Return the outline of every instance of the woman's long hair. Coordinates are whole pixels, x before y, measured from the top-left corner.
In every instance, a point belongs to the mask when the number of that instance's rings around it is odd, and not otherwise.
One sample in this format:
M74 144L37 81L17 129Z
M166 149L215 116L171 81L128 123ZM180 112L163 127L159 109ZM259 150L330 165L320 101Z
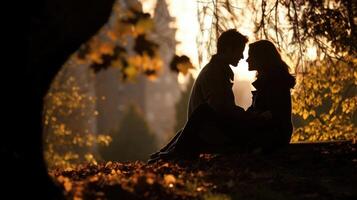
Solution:
M289 67L282 59L280 54L273 43L267 40L260 40L249 45L249 50L254 59L258 59L256 60L259 61L259 65L257 71L257 79L264 77L275 77L276 75L283 76L291 80L292 88L295 84L295 79L289 72Z

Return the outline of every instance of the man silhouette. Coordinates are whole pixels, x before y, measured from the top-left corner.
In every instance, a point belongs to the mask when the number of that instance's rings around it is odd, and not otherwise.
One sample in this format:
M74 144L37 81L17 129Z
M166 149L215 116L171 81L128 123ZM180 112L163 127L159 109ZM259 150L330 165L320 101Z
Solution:
M189 101L188 116L188 120L183 130L179 131L173 139L163 148L158 152L151 155L151 159L157 160L158 158L187 155L196 155L201 152L220 152L225 151L227 146L234 147L246 147L253 143L254 137L257 130L266 124L271 117L271 113L267 112L260 115L246 111L235 104L234 95L232 89L234 75L229 65L237 66L239 60L243 58L243 52L248 39L233 28L222 33L218 39L217 44L217 54L213 55L209 63L200 72L193 86Z
M233 79L234 75L229 65L236 67L240 59L243 59L243 52L248 39L234 29L230 29L230 30L223 32L218 39L217 44L217 54L213 55L209 63L202 69L193 86L189 102L188 117L190 117L195 109L202 104L206 103L211 107L219 114L223 116L238 116L244 115L244 109L235 105L234 96L233 91L232 93Z

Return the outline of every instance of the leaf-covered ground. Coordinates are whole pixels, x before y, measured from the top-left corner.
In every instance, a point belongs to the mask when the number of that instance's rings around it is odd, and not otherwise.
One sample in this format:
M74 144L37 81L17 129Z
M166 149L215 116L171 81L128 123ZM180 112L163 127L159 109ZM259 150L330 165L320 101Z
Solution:
M267 155L258 152L246 154L216 155L201 155L199 161L161 162L149 165L142 162L131 163L127 162L120 163L110 162L97 165L83 165L72 171L55 170L50 172L63 188L68 199L155 199L159 200L180 199L228 200L241 199L304 199L313 200L322 199L327 200L331 199L357 200L357 144L346 143L292 144L286 149Z

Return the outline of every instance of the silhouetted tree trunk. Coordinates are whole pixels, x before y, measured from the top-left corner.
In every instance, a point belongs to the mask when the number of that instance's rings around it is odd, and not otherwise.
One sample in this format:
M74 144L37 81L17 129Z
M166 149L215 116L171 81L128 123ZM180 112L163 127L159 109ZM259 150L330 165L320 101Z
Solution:
M16 98L21 98L17 100L13 97L14 100L11 105L15 105L13 114L8 117L11 125L13 129L6 133L6 137L2 142L1 153L7 161L5 169L10 171L12 175L9 180L8 186L12 188L17 187L19 192L11 194L14 198L24 195L28 198L37 197L36 199L52 199L59 198L58 191L47 174L47 170L44 163L42 145L42 117L43 99L54 77L69 56L93 35L97 32L102 25L106 22L110 14L114 0L42 0L31 2L30 11L31 16L30 21L30 29L26 39L29 44L27 66L22 66L18 69L11 69L14 74L19 76L14 78L20 87L14 87L9 95L17 93Z

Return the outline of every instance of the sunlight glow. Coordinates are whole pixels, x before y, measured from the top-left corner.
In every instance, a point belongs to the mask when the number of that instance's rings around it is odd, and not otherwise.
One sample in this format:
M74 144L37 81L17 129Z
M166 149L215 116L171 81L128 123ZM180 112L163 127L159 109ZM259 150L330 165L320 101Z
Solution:
M316 47L309 47L307 50L306 54L306 58L309 60L316 60L317 56L317 51Z
M248 68L248 64L246 61L246 60L248 56L248 48L247 46L244 52L244 58L241 60L239 62L237 67L231 67L231 68L238 80L242 81L243 80L247 81L251 81L255 79L255 76L256 72L254 71L249 71Z

